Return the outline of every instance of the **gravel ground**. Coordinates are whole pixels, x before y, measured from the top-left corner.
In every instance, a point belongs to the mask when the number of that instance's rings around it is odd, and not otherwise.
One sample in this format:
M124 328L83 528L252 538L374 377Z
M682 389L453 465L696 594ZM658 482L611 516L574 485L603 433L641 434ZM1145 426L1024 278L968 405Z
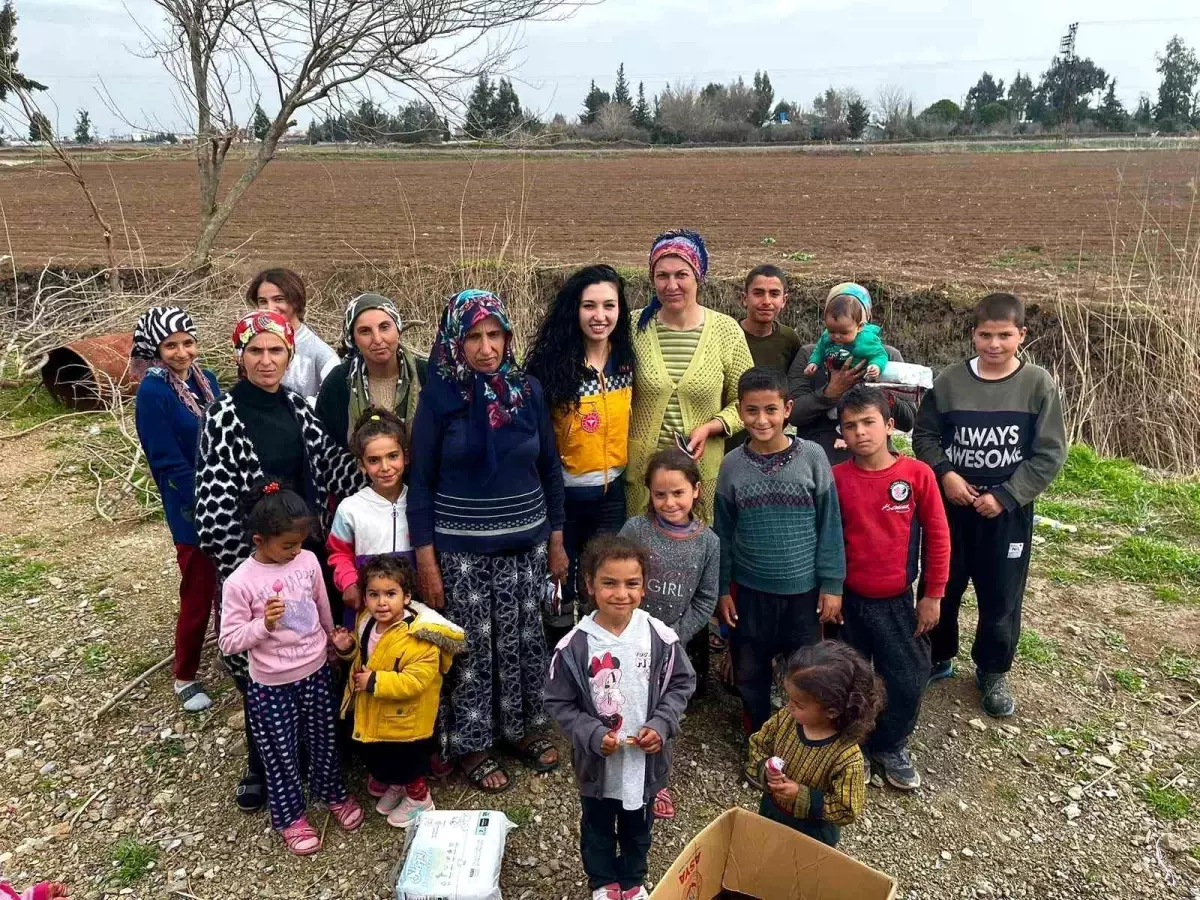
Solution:
M61 464L41 433L5 444L0 470L0 710L0 866L19 886L40 877L67 881L75 898L144 897L380 898L388 896L403 837L372 812L360 833L345 835L318 810L313 822L328 825L325 849L312 859L293 859L270 831L266 815L242 816L231 802L242 769L244 733L234 691L210 652L201 671L216 701L211 712L185 716L172 698L168 671L158 673L97 721L93 712L128 680L170 652L177 576L172 547L162 522L105 523L93 516L91 487L83 477L47 488L46 476ZM912 796L874 786L863 821L845 832L842 850L897 878L902 898L1200 898L1200 685L1196 680L1200 611L1195 605L1163 606L1140 588L1099 583L1062 586L1034 577L1027 600L1026 628L1034 634L1014 675L1019 715L1002 724L981 715L966 662L958 677L931 690L912 746L926 786ZM439 808L500 808L521 826L510 838L501 884L508 900L586 897L577 849L578 800L568 771L537 778L513 764L516 787L500 797L483 797L457 778L433 789ZM758 797L737 776L743 751L736 702L715 685L688 712L672 781L680 816L656 826L650 876L657 877L696 831L729 806L756 807ZM351 782L361 793L363 772L355 768Z

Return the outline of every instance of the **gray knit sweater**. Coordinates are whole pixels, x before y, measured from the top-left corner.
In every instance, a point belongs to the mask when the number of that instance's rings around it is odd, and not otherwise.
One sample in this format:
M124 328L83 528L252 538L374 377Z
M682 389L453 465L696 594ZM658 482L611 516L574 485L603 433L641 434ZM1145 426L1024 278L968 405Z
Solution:
M705 627L717 607L720 543L714 531L708 526L689 538L674 538L658 527L645 515L629 518L619 534L635 541L645 549L650 557L650 570L647 576L645 594L641 608L673 629L678 635L682 643L686 644Z

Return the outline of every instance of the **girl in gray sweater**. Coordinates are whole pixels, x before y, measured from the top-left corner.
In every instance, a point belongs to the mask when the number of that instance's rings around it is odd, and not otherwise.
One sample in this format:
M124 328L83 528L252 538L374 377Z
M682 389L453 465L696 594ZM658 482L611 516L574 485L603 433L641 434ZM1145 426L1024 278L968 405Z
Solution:
M649 564L641 608L673 629L683 646L705 630L717 604L720 551L720 539L697 513L701 490L699 469L691 457L676 448L657 452L650 461L645 478L651 502L646 515L629 518L619 534L636 542L648 552ZM675 810L670 795L664 787L655 798L654 811L657 818L673 818Z

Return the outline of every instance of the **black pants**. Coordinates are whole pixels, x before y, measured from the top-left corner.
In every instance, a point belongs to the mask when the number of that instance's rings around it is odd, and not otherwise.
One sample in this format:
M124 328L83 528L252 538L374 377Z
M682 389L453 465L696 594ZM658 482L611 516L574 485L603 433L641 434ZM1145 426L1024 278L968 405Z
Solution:
M914 637L917 621L912 589L901 595L885 599L866 598L846 589L843 596L843 618L842 639L870 661L886 685L887 701L864 748L869 753L890 752L903 747L916 725L930 669L930 644L928 636Z
M377 781L390 786L409 784L418 778L428 775L430 758L436 746L433 738L408 742L353 742L359 756L365 763L369 774Z
M651 802L637 810L625 810L619 800L581 797L581 856L590 891L615 883L625 890L643 885L648 870L648 855L651 845L651 828L654 818Z
M562 585L562 609L558 616L544 615L544 623L548 648L552 648L575 624L577 617L585 615L586 590L580 569L581 556L589 541L599 533L617 533L625 522L626 498L625 481L622 475L606 487L568 487L565 491L565 520L563 530L564 547L569 559L569 572L566 584Z
M769 793L764 792L760 802L759 814L766 818L787 826L831 847L836 847L840 839L840 827L823 820L800 819L781 809L774 801Z
M950 577L942 604L939 624L930 632L932 661L939 662L954 659L959 649L959 611L963 594L969 582L974 586L978 604L978 622L971 654L979 673L1006 673L1011 668L1020 633L1022 603L1029 567L1033 525L1033 505L1021 507L992 519L983 518L971 508L947 504L951 541Z
M771 714L772 661L776 655L789 656L802 647L820 642L822 633L817 610L818 590L814 589L799 595L784 596L767 593L736 585L737 627L732 630L730 646L733 654L733 673L752 732L758 732Z
M707 622L705 627L700 630L685 647L685 652L696 674L697 682L693 698L702 697L707 693L707 684L710 665L711 650L709 640L709 628Z
M241 697L245 726L244 735L247 753L247 772L256 775L260 779L265 779L265 768L249 726L249 715L246 709L246 694L249 684L249 676L239 675L232 675L232 679ZM308 767L304 766L302 770L306 771Z

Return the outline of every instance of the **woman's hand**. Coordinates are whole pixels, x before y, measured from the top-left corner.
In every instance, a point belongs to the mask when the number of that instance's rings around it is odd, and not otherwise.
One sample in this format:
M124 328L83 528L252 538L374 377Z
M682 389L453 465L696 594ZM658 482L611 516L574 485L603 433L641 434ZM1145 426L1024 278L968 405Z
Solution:
M418 592L423 601L433 609L444 609L445 602L443 582L433 545L416 548Z
M548 571L557 582L560 587L566 586L569 570L569 560L565 550L562 531L553 531L550 536L548 544Z
M866 361L864 360L854 366L832 369L829 373L828 381L823 390L824 398L831 401L837 401L852 387L860 382L865 375Z
M361 602L361 593L357 584L352 584L343 590L342 595L343 602L347 607L356 611L360 608Z
M703 458L707 441L712 438L724 433L724 424L718 419L713 419L693 430L689 436L688 443L688 452L697 462Z

